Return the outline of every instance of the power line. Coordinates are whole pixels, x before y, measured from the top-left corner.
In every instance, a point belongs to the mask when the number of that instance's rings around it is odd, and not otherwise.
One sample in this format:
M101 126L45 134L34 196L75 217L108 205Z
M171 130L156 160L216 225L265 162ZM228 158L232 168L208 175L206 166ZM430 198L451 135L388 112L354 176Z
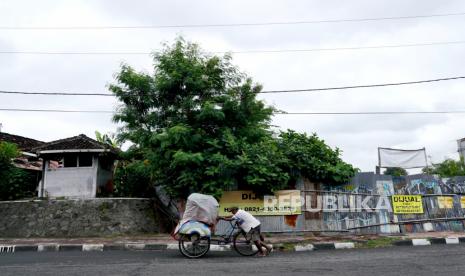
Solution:
M97 110L71 110L51 109L27 109L7 108L0 108L0 111L15 112L43 112L62 113L114 113L113 111Z
M288 49L266 50L255 50L233 51L229 53L236 54L242 54L265 53L272 53L307 52L313 52L330 51L353 50L377 49L386 48L393 48L416 47L427 46L448 45L461 44L465 43L465 41L447 41L443 42L436 42L420 43L404 44L382 45L367 46L347 47L323 48L301 49ZM227 53L229 52L217 52L217 54Z
M30 95L38 95L57 96L108 96L112 97L116 96L114 94L104 93L77 93L57 92L38 92L18 91L6 91L0 90L0 94L11 94Z
M465 79L465 76L457 76L455 77L450 77L433 79L413 81L403 82L399 82L376 84L359 85L345 86L333 87L317 88L297 89L283 90L265 90L257 93L261 94L282 93L314 92L322 91L339 90L353 89L364 88L371 88L391 86L411 85L416 84L428 83L446 81L462 79ZM61 96L115 96L114 94L106 93L76 93L54 92L41 92L19 91L12 91L0 90L0 94L11 94L34 95Z
M457 110L453 111L393 111L359 112L277 112L273 114L277 115L397 115L420 114L465 114L465 110Z
M262 26L285 25L319 24L324 23L338 23L359 22L382 21L392 20L415 19L441 17L460 16L465 15L465 12L460 12L458 13L451 13L437 14L423 15L401 16L367 18L330 19L324 20L285 21L246 23L225 23L203 24L190 24L168 25L143 25L121 26L110 25L106 26L0 26L0 30L110 30L153 29L189 28L206 28L229 27L241 27Z
M252 50L222 51L210 51L209 54L224 54L228 53L233 54L259 54L282 53L295 53L316 52L335 51L358 50L393 48L421 47L428 46L451 45L464 44L465 41L462 40L458 41L431 42L421 43L402 44L382 45L363 46L347 47L321 48L298 49ZM0 51L0 54L27 55L91 55L95 56L102 55L106 56L113 55L149 55L154 52L123 52L119 51L115 52L97 51L10 51L4 50L6 51Z
M386 111L364 112L276 112L272 114L276 115L397 115L420 114L465 114L465 110L450 110L446 111ZM114 111L102 110L74 110L52 109L28 109L6 108L0 108L0 111L17 112L39 112L62 113L114 113Z
M461 79L465 79L465 76L460 76L454 77L443 78L424 80L415 81L401 82L392 83L376 84L361 85L345 86L338 87L316 88L301 89L281 90L274 90L262 91L258 93L285 93L308 92L314 92L318 91L337 90L354 89L363 88L373 88L378 87L395 86L408 85L426 83L445 81Z

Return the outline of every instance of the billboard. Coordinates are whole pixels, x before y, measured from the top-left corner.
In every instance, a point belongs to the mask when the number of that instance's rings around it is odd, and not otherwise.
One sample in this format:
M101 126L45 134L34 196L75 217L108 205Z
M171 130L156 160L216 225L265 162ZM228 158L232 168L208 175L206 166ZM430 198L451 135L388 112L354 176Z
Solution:
M265 215L269 216L278 215L290 215L301 214L301 199L299 190L283 190L274 192L274 197L265 196L265 198L258 197L256 194L251 191L228 191L224 192L219 203L220 205L219 216L227 216L231 215L230 210L231 207L237 207L254 215ZM264 202L266 198L267 202Z

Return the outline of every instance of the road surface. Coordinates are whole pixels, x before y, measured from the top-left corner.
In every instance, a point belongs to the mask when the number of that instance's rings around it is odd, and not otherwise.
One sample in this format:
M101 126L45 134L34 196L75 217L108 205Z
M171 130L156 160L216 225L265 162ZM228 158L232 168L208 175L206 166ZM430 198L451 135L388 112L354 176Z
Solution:
M265 258L253 257L242 257L233 252L211 252L204 258L196 260L184 259L177 251L138 251L76 252L21 252L5 254L0 254L0 276L13 275L143 275L258 275L262 274L271 275L421 275L465 275L465 245L436 245L422 247L396 247L377 249L336 250L305 252L294 252L274 253L270 256Z

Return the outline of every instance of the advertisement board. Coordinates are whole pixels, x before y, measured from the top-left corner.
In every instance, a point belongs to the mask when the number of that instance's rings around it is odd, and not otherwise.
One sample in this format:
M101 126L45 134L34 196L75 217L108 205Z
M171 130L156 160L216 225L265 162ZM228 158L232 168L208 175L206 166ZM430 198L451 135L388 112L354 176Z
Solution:
M395 214L421 214L423 213L423 209L422 196L420 195L394 195L393 194L392 199L393 210Z
M220 200L220 205L219 216L227 216L231 215L230 210L231 207L237 207L254 215L290 215L301 214L301 205L300 190L282 190L277 192L272 196L259 197L251 191L228 191L224 192Z
M438 204L439 208L444 209L452 209L453 207L453 197L449 196L440 196L436 199L438 200Z

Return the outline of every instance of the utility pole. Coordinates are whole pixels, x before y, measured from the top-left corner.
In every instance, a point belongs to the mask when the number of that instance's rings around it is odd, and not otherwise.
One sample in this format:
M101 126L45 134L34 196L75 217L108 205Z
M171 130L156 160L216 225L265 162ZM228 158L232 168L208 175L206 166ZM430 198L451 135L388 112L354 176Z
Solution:
M2 131L2 127L3 127L2 123L0 123L0 133Z
M461 139L457 141L458 143L458 149L459 155L461 158L465 158L465 138L464 138L462 139Z

